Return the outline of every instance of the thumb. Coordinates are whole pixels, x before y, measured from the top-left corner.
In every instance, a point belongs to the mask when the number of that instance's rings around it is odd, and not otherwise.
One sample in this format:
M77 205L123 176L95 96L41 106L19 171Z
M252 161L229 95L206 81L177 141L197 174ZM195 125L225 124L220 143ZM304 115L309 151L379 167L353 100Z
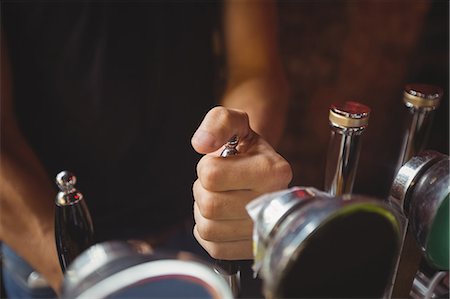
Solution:
M194 134L191 140L191 143L193 147L198 153L207 154L215 151L222 147L232 136L236 135L241 140L243 140L253 133L249 125L249 119L247 113L240 110L231 109L219 106L212 109L208 112L200 125Z

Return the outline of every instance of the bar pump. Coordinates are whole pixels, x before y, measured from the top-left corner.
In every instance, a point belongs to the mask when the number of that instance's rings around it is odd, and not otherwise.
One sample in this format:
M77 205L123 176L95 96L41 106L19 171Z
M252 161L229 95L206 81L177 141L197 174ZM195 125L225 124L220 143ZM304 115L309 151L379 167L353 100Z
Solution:
M117 240L94 244L94 234L92 220L82 194L75 188L76 177L66 170L57 175L56 182L60 190L56 197L56 209L55 220L56 242L60 263L65 274L61 298L143 298L195 298L232 299L233 295L226 281L212 270L212 266L185 252L171 253L156 251L147 243L139 240Z
M431 266L441 270L449 270L449 218L448 214L450 190L449 179L449 157L434 151L423 151L419 155L415 156L400 169L394 181L391 191L391 196L402 203L405 214L408 215L411 229L421 249Z
M75 188L76 178L73 174L67 171L62 171L56 177L56 183L60 190L57 195L55 201L56 205L55 216L55 236L58 255L61 267L64 273L73 260L84 250L94 244L94 234L93 225L90 214L82 194Z
M408 186L411 182L405 181L398 181L409 177L411 179L420 173L420 169L428 164L426 163L422 164L418 161L424 158L416 157L403 171L402 166L412 158L417 155L425 149L429 132L431 128L434 112L438 107L443 95L443 90L437 86L425 84L407 84L404 89L403 96L403 101L408 113L408 117L400 153L397 165L397 176L391 188L391 195L398 200L407 194L400 194L398 190L401 190L402 185ZM420 263L422 256L421 251L416 243L407 219L405 225L405 235L402 242L403 243L398 266L396 268L394 286L392 295L395 297L404 297L409 296L416 272L420 267ZM402 172L410 170L415 174L406 175ZM418 163L419 166L414 166L411 163ZM407 211L405 210L406 216L410 216Z
M266 298L378 298L382 297L389 282L399 247L402 233L402 218L399 210L384 201L364 196L346 195L335 197L311 187L294 187L290 189L264 195L251 202L246 208L254 221L254 248L255 262L254 269L263 279L263 291Z
M415 279L411 282L409 295L416 298L422 296L429 295L438 290L439 284L432 283L442 276L448 275L449 265L449 238L450 234L449 213L450 181L449 166L450 160L448 156L434 151L424 151L412 158L399 169L391 190L391 197L401 203L403 210L409 221L409 230L426 262L425 266L420 267L420 271L416 273L417 268L414 268L406 274L415 275ZM422 271L430 267L435 271ZM399 274L407 275L400 272Z
M263 277L264 294L268 298L355 298L382 297L385 293L390 281L400 244L404 219L397 204L387 201L351 194L360 150L360 136L368 124L370 107L354 102L348 102L343 105L332 105L329 116L331 133L326 172L325 192L309 187L296 187L264 195L248 204L247 209L254 222L254 253L255 259L254 270Z
M150 244L139 240L116 240L95 244L80 254L68 268L63 285L61 297L69 299L82 298L107 298L111 299L136 298L194 298L217 299L232 299L233 295L225 280L214 272L211 265L198 259L186 252L169 253L153 249Z

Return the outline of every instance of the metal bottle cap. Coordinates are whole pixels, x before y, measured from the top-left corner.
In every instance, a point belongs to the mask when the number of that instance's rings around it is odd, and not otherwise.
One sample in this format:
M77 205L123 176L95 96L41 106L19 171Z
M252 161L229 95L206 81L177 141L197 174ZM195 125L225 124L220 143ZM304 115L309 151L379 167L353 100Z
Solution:
M403 99L405 103L408 107L433 109L437 108L441 99L443 95L443 91L440 87L432 85L422 84L409 84L405 86Z
M349 101L341 105L337 105L335 104L331 105L329 113L329 120L331 124L336 127L347 129L348 128L365 128L368 124L369 117L370 113L370 108L367 106L357 102Z
M83 195L75 188L76 180L76 176L68 171L63 171L58 173L55 180L57 185L60 190L57 195L55 201L57 205L62 206L72 205L78 202L83 199Z

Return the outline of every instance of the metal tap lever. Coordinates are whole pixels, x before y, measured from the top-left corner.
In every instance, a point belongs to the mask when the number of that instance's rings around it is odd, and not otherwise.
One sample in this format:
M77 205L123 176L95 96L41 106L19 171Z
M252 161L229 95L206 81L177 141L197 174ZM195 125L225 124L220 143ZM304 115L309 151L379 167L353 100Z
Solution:
M214 268L216 272L222 276L228 283L230 287L234 297L237 298L239 294L240 290L240 268L239 261L215 260ZM225 145L225 147L221 153L220 156L225 158L230 156L237 155L238 151L236 148L239 142L239 139L237 135L233 135Z
M399 158L397 168L397 170L414 156L418 154L425 149L426 144L431 127L433 119L434 112L438 107L443 94L443 89L437 86L422 84L409 84L405 86L403 94L403 101L409 112L409 117Z
M91 217L82 194L75 188L76 178L73 174L67 171L62 171L56 177L56 183L60 190L57 195L55 201L56 205L55 214L55 238L58 255L61 267L64 272L72 261L83 251L94 244L94 232Z
M437 86L422 84L409 84L405 86L403 94L403 101L408 110L409 116L399 157L396 170L397 176L391 188L391 196L395 199L400 200L399 204L405 209L404 212L408 217L410 201L407 193L408 189L403 190L398 186L414 186L415 182L415 176L419 176L419 171L432 161L428 161L427 153L420 153L425 149L430 129L432 124L434 112L438 107L443 94L443 89ZM422 257L422 253L414 238L411 228L408 224L409 220L407 219L405 225L405 234L402 241L402 248L399 256L399 260L394 271L394 277L392 293L392 297L409 297L411 289L413 286L414 278L420 268L420 264ZM426 159L422 162L416 158L411 161L411 159L420 154L421 159ZM419 162L417 166L413 164Z
M226 145L225 143L225 147L221 153L220 157L226 157L239 154L236 148L238 144L239 140L240 139L236 136L238 135L233 135L227 143Z
M362 104L355 102L346 102L342 105L331 105L329 113L329 119L331 130L330 142L328 152L325 179L325 191L334 196L352 192L360 151L360 136L367 127L370 113L370 108Z

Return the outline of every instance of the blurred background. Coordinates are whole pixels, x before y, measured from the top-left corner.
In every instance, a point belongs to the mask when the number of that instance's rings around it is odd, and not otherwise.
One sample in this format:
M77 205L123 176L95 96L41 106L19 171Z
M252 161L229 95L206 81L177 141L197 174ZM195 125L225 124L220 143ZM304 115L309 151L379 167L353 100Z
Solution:
M444 96L440 106L436 112L428 148L448 154L449 150L449 58L449 1L381 1L375 0L353 1L293 1L279 0L281 50L291 88L291 98L287 128L279 151L291 162L294 172L293 185L312 186L323 189L325 165L329 135L328 110L330 104L353 100L370 106L372 110L368 127L363 135L361 153L354 192L381 197L387 196L394 175L401 144L407 112L402 100L403 87L408 83L424 83L442 86L444 90Z

